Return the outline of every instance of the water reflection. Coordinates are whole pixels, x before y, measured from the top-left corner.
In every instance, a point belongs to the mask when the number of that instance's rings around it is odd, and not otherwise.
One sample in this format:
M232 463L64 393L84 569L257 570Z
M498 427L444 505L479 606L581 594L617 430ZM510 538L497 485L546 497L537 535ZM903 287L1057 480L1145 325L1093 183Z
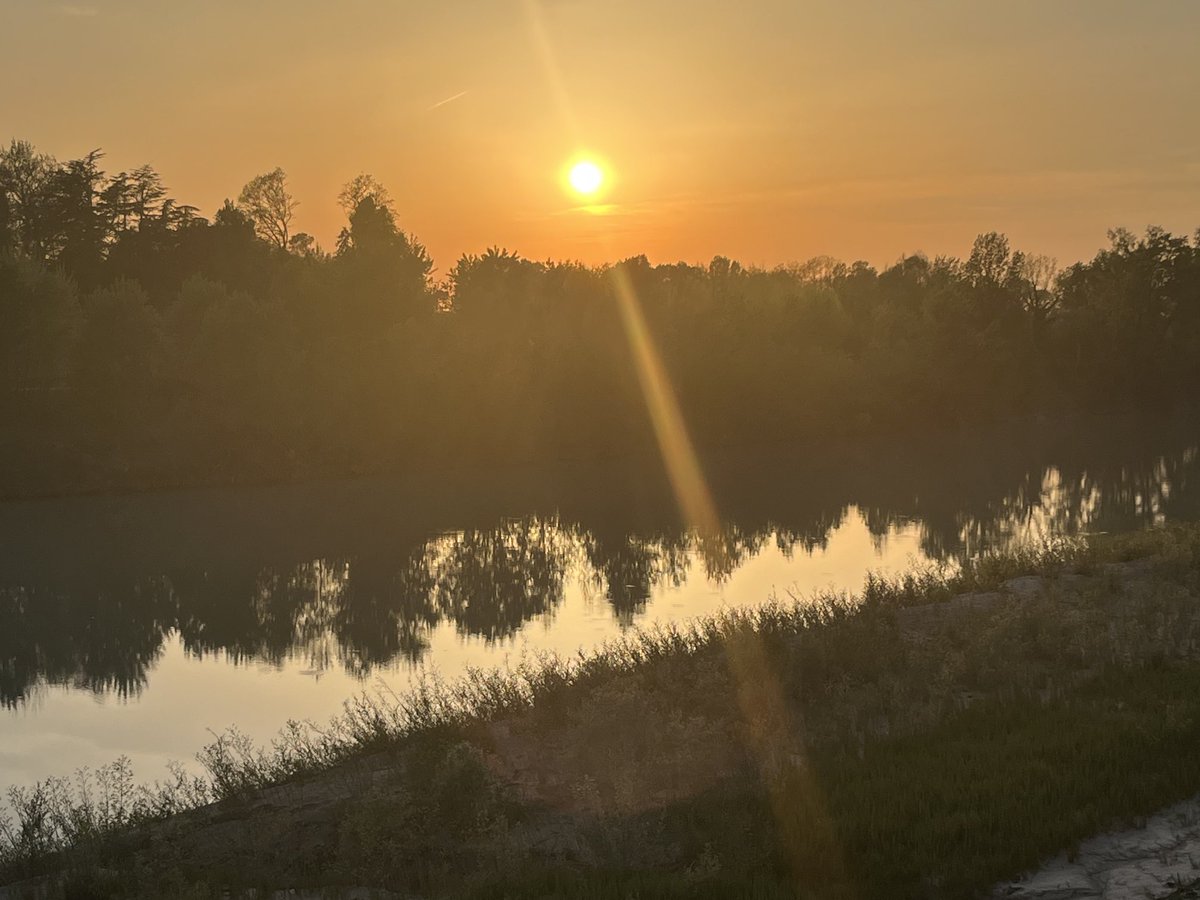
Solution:
M578 581L606 599L616 622L634 623L652 595L700 576L719 583L770 545L788 554L816 554L853 508L860 512L877 543L899 525L916 524L926 556L947 561L1013 541L1078 531L1128 528L1200 516L1195 429L1179 422L1170 428L1102 425L1076 430L1072 439L980 436L897 450L874 448L833 461L798 452L731 456L706 462L724 520L718 535L701 540L681 525L661 474L627 468L585 468L486 476L445 489L396 481L17 504L0 507L0 704L20 707L46 683L129 697L143 688L169 639L177 635L188 655L276 665L300 658L316 673L338 666L360 679L383 667L424 659L433 630L448 622L464 637L502 643L532 620L552 621L568 584Z
M580 532L581 542L592 587L606 597L618 622L628 626L644 610L653 590L660 586L680 587L686 579L691 561L689 536L681 530L672 535L660 534L645 536L623 533L610 529L606 532Z

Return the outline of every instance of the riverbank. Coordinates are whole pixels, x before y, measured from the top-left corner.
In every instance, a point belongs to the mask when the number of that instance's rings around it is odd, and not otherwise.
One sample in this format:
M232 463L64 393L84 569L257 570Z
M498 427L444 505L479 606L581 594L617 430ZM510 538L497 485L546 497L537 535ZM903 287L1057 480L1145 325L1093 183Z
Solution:
M329 728L290 730L264 751L227 732L201 754L209 777L139 792L119 767L93 780L85 797L64 781L18 799L23 820L7 832L5 879L93 897L209 896L226 889L372 888L402 896L544 897L555 896L957 897L979 894L1098 833L1200 792L1200 528L1189 527L1055 544L1038 552L986 557L958 572L919 572L895 581L871 580L858 598L832 597L643 633L573 661L548 659L505 673L479 672L454 685L429 684L410 696L360 698Z

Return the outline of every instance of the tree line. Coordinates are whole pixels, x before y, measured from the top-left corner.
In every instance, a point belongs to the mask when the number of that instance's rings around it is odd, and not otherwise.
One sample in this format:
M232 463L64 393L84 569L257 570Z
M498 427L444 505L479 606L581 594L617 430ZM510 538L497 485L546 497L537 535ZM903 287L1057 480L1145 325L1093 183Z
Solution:
M910 255L883 269L821 257L768 271L718 257L707 265L650 263L644 256L592 268L570 261L534 261L498 248L462 256L440 280L424 247L401 227L387 189L365 174L348 183L338 197L347 220L330 252L293 226L297 204L280 169L257 176L209 219L172 197L153 167L106 174L100 150L63 163L16 139L0 155L0 493L9 494L351 473L427 465L545 460L653 452L653 435L617 301L616 273L633 288L695 441L702 446L772 442L811 444L1041 415L1195 402L1200 383L1200 232L1190 239L1150 227L1141 237L1119 228L1095 258L1058 271L1052 259L1018 250L999 232L979 235L967 259Z

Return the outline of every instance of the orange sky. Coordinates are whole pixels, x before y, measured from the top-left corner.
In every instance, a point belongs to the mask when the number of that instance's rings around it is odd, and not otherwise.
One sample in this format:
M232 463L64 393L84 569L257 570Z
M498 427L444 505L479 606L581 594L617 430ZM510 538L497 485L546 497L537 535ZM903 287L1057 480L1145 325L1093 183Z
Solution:
M282 165L300 202L296 224L330 248L342 217L334 202L340 183L365 170L390 187L402 226L428 245L443 273L459 254L498 244L534 258L567 257L593 262L644 252L654 261L705 261L718 253L765 266L826 254L885 264L912 250L963 255L980 230L1005 230L1016 245L1071 261L1095 252L1109 227L1158 224L1187 233L1200 224L1200 4L1191 0L1016 0L1002 4L952 0L912 0L906 3L665 0L451 0L423 3L400 0L238 0L0 0L0 139L23 137L63 159L102 146L110 171L152 162L177 197L210 213L254 174ZM601 215L586 212L562 189L562 166L584 149L608 161L612 176Z

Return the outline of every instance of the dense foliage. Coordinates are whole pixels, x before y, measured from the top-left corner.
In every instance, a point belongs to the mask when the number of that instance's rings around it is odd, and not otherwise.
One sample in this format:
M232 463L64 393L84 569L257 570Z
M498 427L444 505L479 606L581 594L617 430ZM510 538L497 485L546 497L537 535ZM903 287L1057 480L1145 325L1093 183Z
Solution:
M423 247L399 228L387 191L366 175L347 185L340 198L348 219L332 254L290 228L295 204L281 169L256 177L209 221L169 197L153 168L107 175L98 152L62 164L16 140L0 153L0 466L7 494L375 470L410 464L590 457L644 451L654 441L617 296L618 282L632 287L697 444L825 439L1086 408L1167 404L1194 399L1200 382L1200 243L1152 227L1140 238L1120 229L1095 259L1057 273L1052 260L1012 250L1003 234L981 234L967 260L909 256L882 271L823 258L766 271L718 257L708 265L652 265L642 256L605 266L530 261L500 249L462 257L440 282Z

